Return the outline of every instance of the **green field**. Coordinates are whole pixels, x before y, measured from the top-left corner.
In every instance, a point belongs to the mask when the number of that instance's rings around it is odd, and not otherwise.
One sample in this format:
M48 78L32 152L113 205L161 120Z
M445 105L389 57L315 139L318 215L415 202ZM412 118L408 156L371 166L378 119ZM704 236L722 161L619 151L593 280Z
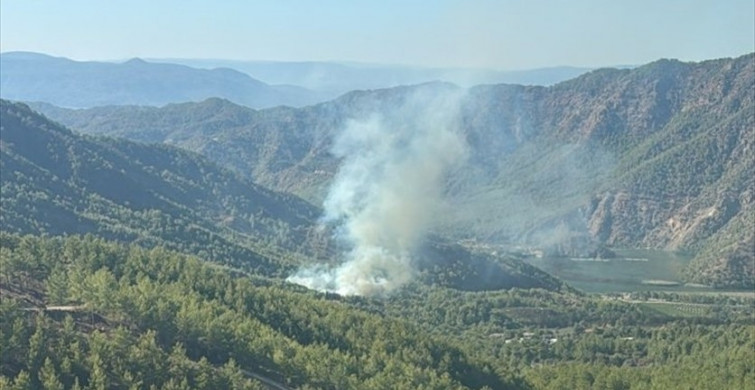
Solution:
M700 317L707 317L710 313L710 305L682 303L656 302L650 302L646 303L640 303L639 305L673 317L689 317L693 318Z
M617 257L609 259L571 258L541 258L533 257L526 259L526 261L560 278L575 287L584 291L600 293L613 292L626 292L648 290L673 291L709 291L713 289L703 286L692 286L686 285L680 276L681 269L690 261L691 257L680 253L655 250L629 249L625 250L616 250Z

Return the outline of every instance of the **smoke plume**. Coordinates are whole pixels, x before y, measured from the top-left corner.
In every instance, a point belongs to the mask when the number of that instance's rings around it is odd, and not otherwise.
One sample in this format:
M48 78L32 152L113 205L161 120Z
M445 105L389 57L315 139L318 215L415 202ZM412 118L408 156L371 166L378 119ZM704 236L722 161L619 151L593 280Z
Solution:
M345 250L341 262L335 266L319 265L302 268L287 280L318 290L334 292L344 295L385 295L409 281L413 276L412 254L441 209L445 176L448 170L463 160L466 153L466 145L460 133L458 115L461 92L431 89L400 98L401 102L390 108L370 113L364 117L351 120L335 140L332 153L342 161L324 204L323 223L333 228L337 239L344 244Z

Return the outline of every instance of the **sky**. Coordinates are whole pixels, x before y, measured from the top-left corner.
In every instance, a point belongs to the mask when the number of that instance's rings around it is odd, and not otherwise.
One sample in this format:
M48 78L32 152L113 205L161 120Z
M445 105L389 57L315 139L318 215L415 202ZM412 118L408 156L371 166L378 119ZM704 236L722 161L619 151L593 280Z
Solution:
M690 61L736 56L755 51L755 0L385 0L265 0L1 0L0 5L0 51L33 51L80 60L119 60L131 58L198 58L244 60L307 61L344 61L441 67L488 68L506 70L562 66L592 67L642 64L666 57Z

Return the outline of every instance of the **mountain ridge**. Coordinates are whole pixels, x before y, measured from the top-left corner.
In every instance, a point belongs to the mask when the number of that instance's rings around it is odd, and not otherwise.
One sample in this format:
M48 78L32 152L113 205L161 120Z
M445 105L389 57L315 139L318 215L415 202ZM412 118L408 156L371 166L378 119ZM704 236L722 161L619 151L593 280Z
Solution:
M5 99L43 101L65 107L82 108L112 104L133 104L159 106L171 103L203 100L211 97L220 96L251 107L271 107L281 105L301 106L323 100L318 94L304 88L287 85L277 86L264 83L248 75L229 68L197 69L183 65L149 62L136 58L119 63L71 60L66 58L27 52L8 52L0 54L0 64L3 70L0 80L0 96Z
M613 246L629 246L691 251L699 254L691 268L699 270L689 280L724 286L749 286L755 276L748 247L754 235L742 220L752 214L753 172L752 158L753 98L750 92L755 82L755 53L735 58L689 63L664 59L633 69L600 69L550 87L503 85L480 86L469 89L461 107L462 130L474 154L467 169L450 178L449 193L459 203L442 231L461 239L460 231L484 239L518 241L538 245L543 236L553 236L561 225L575 241L593 240ZM216 101L183 106L184 113L174 107L152 111L158 122L127 113L134 108L117 108L50 112L52 117L82 131L123 136L150 142L169 142L198 152L271 188L301 195L317 204L339 164L329 153L332 139L346 121L374 111L389 115L407 94L421 89L433 94L457 88L449 85L433 83L416 86L352 92L332 101L299 109L282 108L254 111ZM208 112L207 106L221 104L224 110L186 126L171 125L190 112ZM728 245L729 250L713 250L707 243L731 241L715 234L720 231L740 237L744 244ZM716 218L702 218L712 207L721 211ZM733 269L710 276L704 269ZM732 256L741 258L733 268L726 266ZM561 192L544 185L558 182ZM513 177L530 177L525 181L509 179ZM474 188L473 193L464 193L463 188Z

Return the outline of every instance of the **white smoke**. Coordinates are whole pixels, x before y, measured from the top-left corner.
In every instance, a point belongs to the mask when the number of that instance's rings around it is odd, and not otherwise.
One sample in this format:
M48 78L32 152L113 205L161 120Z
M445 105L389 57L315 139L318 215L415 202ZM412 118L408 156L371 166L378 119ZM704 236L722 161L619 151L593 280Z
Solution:
M318 265L301 269L287 280L318 290L334 292L344 295L385 295L409 281L413 276L412 254L441 209L445 174L449 169L463 160L466 153L466 143L460 133L458 115L461 93L435 90L414 93L396 108L350 121L335 141L332 152L342 163L325 200L323 222L335 227L336 235L349 246L343 262L334 267Z

